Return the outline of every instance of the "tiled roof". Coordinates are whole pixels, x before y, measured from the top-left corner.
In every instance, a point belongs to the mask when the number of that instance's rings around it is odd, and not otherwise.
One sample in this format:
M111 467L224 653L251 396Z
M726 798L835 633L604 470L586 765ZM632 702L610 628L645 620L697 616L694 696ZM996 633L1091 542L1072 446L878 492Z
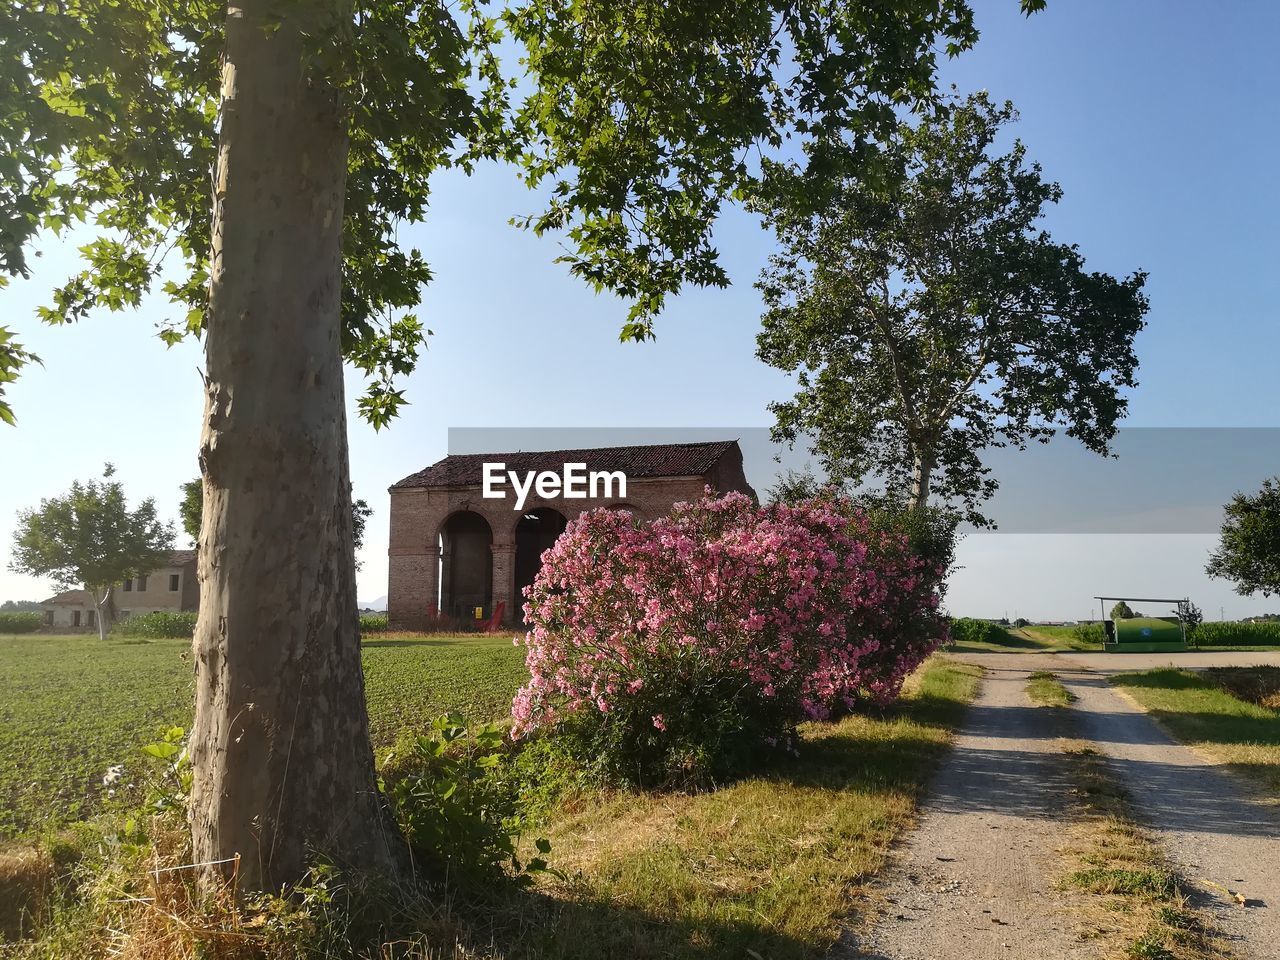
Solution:
M92 602L87 590L81 589L74 589L61 592L50 598L42 602L45 605L72 605L91 604Z
M497 462L506 463L506 469L520 473L549 471L560 472L565 463L584 463L588 471L622 471L629 478L699 476L708 473L728 451L736 447L736 440L697 443L665 444L544 451L450 455L432 465L397 482L392 488L479 486L482 482L483 464Z
M197 551L194 549L176 550L170 552L166 566L182 566L188 563L196 561L197 555Z

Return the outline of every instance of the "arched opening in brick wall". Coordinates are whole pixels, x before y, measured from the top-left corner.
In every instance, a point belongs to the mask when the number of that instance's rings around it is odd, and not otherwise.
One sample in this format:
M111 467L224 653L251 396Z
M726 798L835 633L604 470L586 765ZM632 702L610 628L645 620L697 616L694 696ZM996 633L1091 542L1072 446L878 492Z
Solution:
M566 517L555 509L542 507L525 513L516 525L515 538L514 594L512 600L511 612L513 619L519 622L523 622L524 588L533 583L541 567L543 553L552 546L567 526Z
M490 616L493 610L492 551L493 535L489 524L481 514L470 511L459 511L447 518L440 531L439 609L443 615L475 620L475 608L482 608L482 617Z

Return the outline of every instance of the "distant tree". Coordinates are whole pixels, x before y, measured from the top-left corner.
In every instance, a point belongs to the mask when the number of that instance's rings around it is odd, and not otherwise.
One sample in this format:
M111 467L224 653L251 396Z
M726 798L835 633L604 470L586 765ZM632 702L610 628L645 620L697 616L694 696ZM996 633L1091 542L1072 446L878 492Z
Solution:
M949 113L897 127L880 178L849 178L824 195L830 202L813 204L821 185L798 173L791 188L779 191L768 213L783 245L759 280L766 306L757 352L762 361L798 376L795 398L773 405L776 438L790 443L807 435L833 480L879 477L890 491L919 510L932 495L964 507L974 522L985 522L977 508L997 487L980 457L987 448L1047 441L1059 428L1104 456L1127 404L1120 391L1135 384L1134 340L1147 310L1142 271L1122 280L1087 270L1077 247L1054 242L1040 223L1047 205L1059 201L1063 191L1026 160L1022 143L1000 156L992 148L1003 127L1017 116L1009 103L998 106L981 93L955 104Z
M19 600L19 601L7 600L0 604L0 612L23 612L38 611L42 609L42 604L38 601Z
M778 477L773 486L769 487L766 492L766 498L769 503L780 504L794 504L813 497L830 488L830 484L817 477L814 472L807 470L789 470Z
M1280 593L1280 477L1265 479L1257 494L1237 493L1224 507L1225 517L1222 527L1219 547L1211 555L1205 571L1212 577L1233 581L1236 593L1247 596L1260 592L1267 597Z
M181 485L183 495L180 505L180 516L183 529L193 543L198 544L200 535L203 493L203 483L201 478L196 478ZM373 513L372 508L362 499L352 501L352 527L354 552L358 553L362 547L367 520ZM362 567L362 562L357 557L356 564L357 571Z
M1111 610L1110 616L1111 620L1131 619L1137 616L1125 601L1121 600L1116 603Z
M1183 626L1186 637L1190 639L1194 637L1195 632L1203 621L1203 613L1197 605L1189 600L1180 604L1175 612L1180 622Z
M91 595L97 611L96 621L100 638L105 639L110 622L113 585L131 577L147 573L162 565L173 545L174 534L171 526L158 520L153 499L144 500L136 510L129 510L121 483L111 479L115 469L107 463L101 481L75 482L65 496L42 500L39 509L20 511L11 568L16 572L53 579L62 589L81 586Z
M363 544L367 520L372 515L373 511L363 499L357 499L352 502L352 530L353 548L356 553L355 566L358 571L362 568L362 562L357 555Z
M201 523L203 492L203 481L198 477L181 485L181 489L183 494L179 509L182 528L193 544L198 545Z

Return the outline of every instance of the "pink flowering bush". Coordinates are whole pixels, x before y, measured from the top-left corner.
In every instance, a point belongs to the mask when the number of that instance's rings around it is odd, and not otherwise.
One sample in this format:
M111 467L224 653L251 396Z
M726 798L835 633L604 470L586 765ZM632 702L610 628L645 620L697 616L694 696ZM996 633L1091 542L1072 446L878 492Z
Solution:
M946 624L938 617L937 571L911 553L903 536L874 530L866 515L832 496L789 505L758 506L740 493L677 506L670 516L644 525L619 511L599 511L577 518L544 557L541 573L527 592L527 663L532 677L512 704L516 735L556 726L574 733L601 771L616 779L650 785L701 784L754 765L765 752L794 748L795 725L804 718L823 719L866 698L883 703L898 695L903 680L943 638Z

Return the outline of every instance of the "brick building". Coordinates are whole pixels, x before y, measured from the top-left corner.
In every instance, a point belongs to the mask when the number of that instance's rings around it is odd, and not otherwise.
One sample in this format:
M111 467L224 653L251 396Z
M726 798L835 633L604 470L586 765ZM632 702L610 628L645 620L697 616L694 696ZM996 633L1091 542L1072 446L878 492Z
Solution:
M197 579L195 550L178 550L170 553L165 565L143 576L134 577L114 586L111 599L116 620L132 615L161 611L197 611L199 602L199 584ZM96 629L96 608L87 590L66 590L41 603L45 626L87 630Z
M627 510L645 521L666 514L675 503L699 498L707 485L720 492L739 491L755 496L744 475L742 454L736 440L553 451L451 455L391 486L388 613L392 629L424 629L436 613L453 617L489 617L501 605L505 624L518 622L523 601L521 590L536 577L543 551L553 544L568 522L583 512L602 507ZM625 475L626 494L602 481L587 488L587 497L541 496L532 487L520 510L512 493L500 499L483 496L486 465L501 464L521 477L544 472L562 474L566 464L582 464L588 472Z

